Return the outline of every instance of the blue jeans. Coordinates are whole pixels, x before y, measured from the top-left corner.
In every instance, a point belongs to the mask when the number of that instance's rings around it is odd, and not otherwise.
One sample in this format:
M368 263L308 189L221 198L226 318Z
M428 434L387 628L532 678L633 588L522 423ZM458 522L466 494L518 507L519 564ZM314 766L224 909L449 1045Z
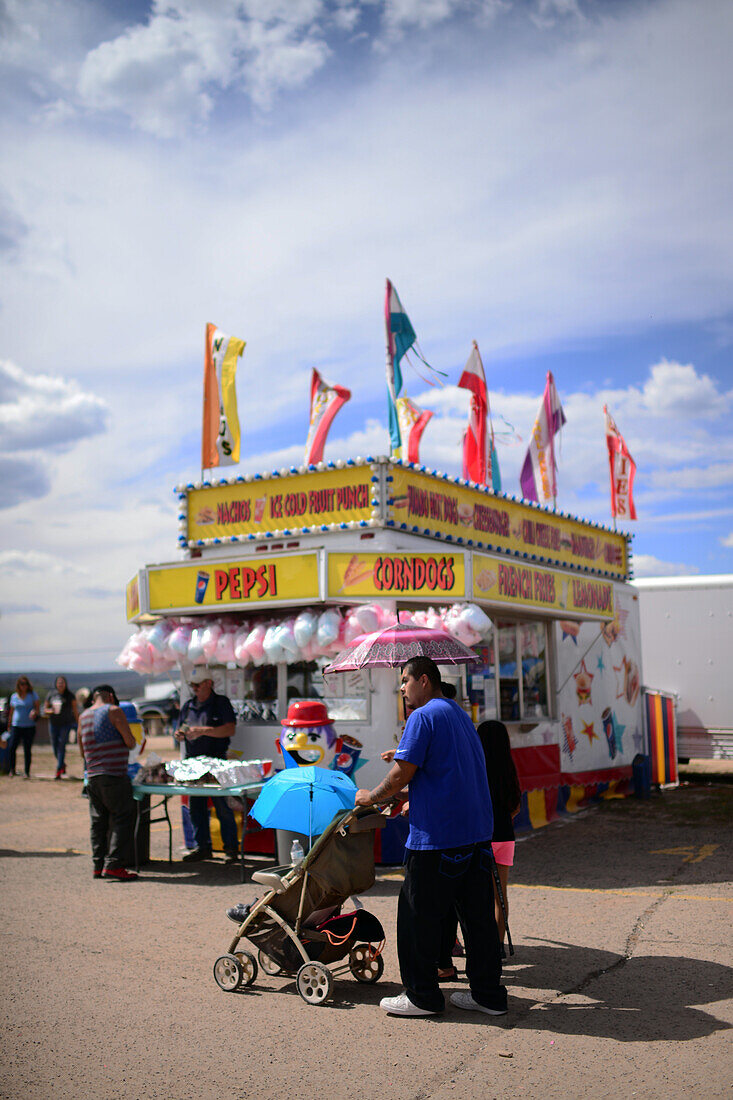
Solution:
M461 922L465 940L467 974L473 999L486 1007L505 1010L507 1002L506 989L500 984L501 972L500 946L494 912L490 840L479 844L453 849L426 851L406 850L406 872L398 903L397 928L397 947L402 980L410 1000L419 1007L436 1012L442 1011L445 1004L437 976L443 921L455 907Z
M61 770L65 768L65 756L70 732L73 728L73 725L57 725L50 721L50 732L52 745L57 764L57 770Z
M209 824L208 796L189 796L189 812L197 847L209 853L212 848ZM236 852L239 848L237 827L233 812L227 803L226 797L214 797L213 802L220 825L223 846L225 850Z
M9 743L9 771L14 773L16 766L16 755L17 749L22 740L23 747L25 774L30 776L31 760L31 748L35 737L36 729L35 725L27 727L15 726L11 726L11 735Z

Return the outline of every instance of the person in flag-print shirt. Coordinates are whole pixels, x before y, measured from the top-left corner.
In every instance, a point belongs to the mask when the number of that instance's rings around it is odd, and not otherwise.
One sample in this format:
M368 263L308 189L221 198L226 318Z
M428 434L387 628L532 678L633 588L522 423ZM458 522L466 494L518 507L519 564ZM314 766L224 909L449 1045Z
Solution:
M108 685L100 685L92 691L87 709L80 716L78 728L78 743L88 779L87 787L89 798L91 839L94 877L125 882L137 879L138 875L125 867L126 854L131 850L135 817L135 809L131 784L127 770L129 750L135 747L136 742L113 688Z

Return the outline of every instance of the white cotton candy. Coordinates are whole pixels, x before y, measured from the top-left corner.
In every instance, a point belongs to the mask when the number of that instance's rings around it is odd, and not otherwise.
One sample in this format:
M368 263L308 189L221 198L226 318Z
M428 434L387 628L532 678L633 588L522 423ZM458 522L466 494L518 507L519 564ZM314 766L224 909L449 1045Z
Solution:
M191 638L189 643L187 656L190 663L195 665L205 663L205 658L203 644L203 640L204 628L198 627L192 631Z
M294 635L298 646L302 649L312 640L317 628L317 619L316 615L309 611L303 611L296 617L294 625Z
M492 624L489 618L481 608L474 604L468 604L461 612L459 618L468 625L468 627L480 636L485 637L489 635L492 628Z
M263 641L263 648L267 663L274 664L281 662L285 660L285 653L279 643L278 637L280 628L279 624L267 627Z
M452 636L456 638L464 644L470 647L478 643L481 639L481 635L479 634L470 627L463 617L464 606L459 605L454 605L445 613L445 625Z
M299 659L300 649L295 636L294 627L295 619L288 619L283 622L278 633L278 643L285 652L289 661L291 661Z
M322 650L326 650L330 646L338 639L339 630L341 623L341 617L339 612L334 609L328 609L321 614L318 619L317 636L318 645Z
M204 628L202 632L202 645L205 663L209 663L213 661L216 653L216 648L221 632L221 626L216 623L209 623Z
M168 640L167 647L176 659L187 659L189 645L191 640L192 630L189 625L182 624L174 630Z
M376 605L363 605L356 608L353 613L358 620L362 628L362 633L372 633L379 629L382 621L381 612L381 608Z
M174 628L173 621L166 619L160 619L150 630L148 638L149 643L158 654L164 654L166 649L168 639Z
M415 625L421 628L427 627L427 612L423 610L419 610L413 613L413 620Z
M426 616L426 625L429 629L446 631L445 625L439 613L433 607L429 607Z

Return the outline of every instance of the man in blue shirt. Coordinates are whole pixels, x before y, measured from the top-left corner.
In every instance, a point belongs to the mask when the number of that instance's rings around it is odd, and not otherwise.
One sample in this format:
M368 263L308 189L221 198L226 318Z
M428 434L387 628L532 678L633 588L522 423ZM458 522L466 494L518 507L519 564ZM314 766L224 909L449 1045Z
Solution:
M199 668L192 672L189 682L194 695L182 706L176 735L177 741L184 742L184 758L206 756L225 759L230 741L235 731L236 717L228 697L213 692L213 679L209 669ZM184 861L189 862L207 859L211 857L211 841L209 823L208 797L189 797L189 811L197 847L183 856ZM238 835L234 816L225 798L215 797L214 806L219 820L224 851L230 860L236 860L238 853Z
M500 947L494 915L491 844L493 818L483 750L477 734L467 715L455 702L442 696L439 668L430 658L418 657L408 661L402 672L401 691L410 713L389 774L374 790L357 791L356 806L371 806L384 801L409 785L410 829L406 845L405 878L398 901L397 946L404 992L394 997L383 998L379 1006L393 1015L422 1016L443 1012L445 1002L437 980L442 918L455 906L461 921L466 947L466 966L471 992L452 993L451 1004L496 1016L506 1014L506 989L500 985L501 970Z

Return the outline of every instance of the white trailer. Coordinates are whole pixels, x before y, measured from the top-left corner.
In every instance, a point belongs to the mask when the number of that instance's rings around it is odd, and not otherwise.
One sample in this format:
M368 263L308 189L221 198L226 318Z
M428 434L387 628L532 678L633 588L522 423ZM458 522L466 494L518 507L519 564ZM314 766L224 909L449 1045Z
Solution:
M692 758L733 759L733 575L723 575L647 578L632 581L639 593L642 663L645 687L670 693L676 697L678 759L686 761Z

